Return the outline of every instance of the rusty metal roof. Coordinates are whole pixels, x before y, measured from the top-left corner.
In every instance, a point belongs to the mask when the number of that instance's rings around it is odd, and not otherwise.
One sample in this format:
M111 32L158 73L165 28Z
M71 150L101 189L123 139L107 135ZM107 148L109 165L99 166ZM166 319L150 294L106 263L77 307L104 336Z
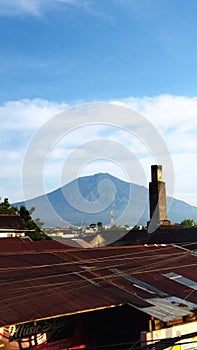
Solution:
M8 238L0 238L0 253L21 253L21 252L25 253L31 251L45 251L58 250L73 249L72 247L66 244L63 244L63 240L62 242L55 240L54 240L32 241L29 237L12 237Z
M28 228L26 224L22 218L18 215L12 215L4 214L0 214L0 231L14 230L15 231L33 231L29 229Z
M196 288L197 280L197 256L192 252L173 245L153 245L145 246L107 247L89 249L72 249L54 250L42 252L38 251L21 254L10 254L0 253L0 277L1 283L0 306L1 310L0 317L0 326L56 316L88 311L121 305L127 303L144 312L165 321L175 319L182 316L191 314L197 307L197 292ZM184 279L172 278L181 275Z

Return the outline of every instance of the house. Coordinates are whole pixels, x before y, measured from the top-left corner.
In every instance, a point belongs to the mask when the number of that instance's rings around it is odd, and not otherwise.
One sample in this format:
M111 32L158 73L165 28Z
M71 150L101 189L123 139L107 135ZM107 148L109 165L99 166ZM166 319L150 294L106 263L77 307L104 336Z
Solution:
M20 216L18 215L0 214L0 238L3 237L18 237L25 236L25 233L30 232L34 232L34 230L30 230L27 226L26 224Z

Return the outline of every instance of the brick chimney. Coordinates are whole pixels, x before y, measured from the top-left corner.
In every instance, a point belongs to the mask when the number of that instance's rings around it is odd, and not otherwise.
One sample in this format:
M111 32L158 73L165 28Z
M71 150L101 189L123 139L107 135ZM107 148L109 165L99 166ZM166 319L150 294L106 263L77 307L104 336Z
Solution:
M169 225L171 223L170 222L167 217L167 213L166 196L165 182L163 182L162 173L162 166L160 165L152 165L151 168L151 180L152 180L149 184L149 194L150 216L150 223L152 219L152 223L155 226L165 225Z

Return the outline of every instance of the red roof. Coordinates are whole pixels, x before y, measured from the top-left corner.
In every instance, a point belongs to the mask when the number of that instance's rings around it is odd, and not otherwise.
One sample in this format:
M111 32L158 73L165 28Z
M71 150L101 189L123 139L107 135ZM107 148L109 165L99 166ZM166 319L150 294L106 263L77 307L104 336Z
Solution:
M1 306L0 321L0 326L18 323L55 316L88 311L96 309L115 306L127 303L140 310L165 321L189 314L197 307L197 257L194 253L173 245L108 247L89 249L54 250L46 252L31 252L24 254L6 254L0 253L0 273L1 287L0 302Z
M30 230L29 230L26 224L23 220L19 215L12 215L4 214L0 214L0 231L4 230L8 230L25 231L32 231Z
M64 244L56 240L49 240L33 241L28 237L13 237L9 238L0 238L0 253L8 253L6 254L15 253L27 253L30 251L34 252L34 251L38 252L38 251L42 252L43 251L58 250L73 249L73 247Z

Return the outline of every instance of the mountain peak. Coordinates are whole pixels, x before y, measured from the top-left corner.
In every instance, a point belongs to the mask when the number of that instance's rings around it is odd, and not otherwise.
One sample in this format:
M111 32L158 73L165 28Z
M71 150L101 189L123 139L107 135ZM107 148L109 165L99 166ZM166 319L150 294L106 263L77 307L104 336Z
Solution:
M45 223L45 227L56 227L59 220L65 225L87 225L101 221L105 225L110 223L110 214L111 208L113 208L115 225L134 225L136 224L145 225L149 219L149 211L148 188L124 181L108 173L99 172L91 175L80 177L58 189L45 195L40 196L22 203L14 203L18 206L26 204L27 208L35 207L34 217L38 217ZM197 222L197 207L189 206L185 202L173 199L168 215L171 222L180 222L189 216ZM114 186L108 186L100 191L99 183L105 179L110 180ZM167 199L171 202L171 197Z

